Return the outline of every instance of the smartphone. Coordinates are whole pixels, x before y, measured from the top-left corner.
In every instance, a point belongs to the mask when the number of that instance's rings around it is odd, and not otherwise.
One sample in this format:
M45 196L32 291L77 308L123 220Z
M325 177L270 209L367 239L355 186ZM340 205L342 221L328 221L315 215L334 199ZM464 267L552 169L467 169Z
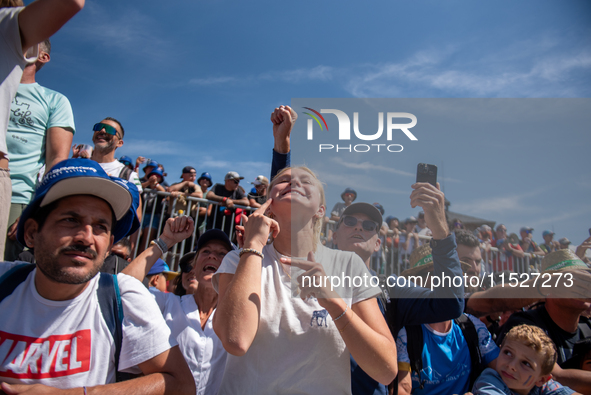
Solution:
M426 182L436 186L437 180L437 166L431 164L419 163L417 166L417 171L416 182Z

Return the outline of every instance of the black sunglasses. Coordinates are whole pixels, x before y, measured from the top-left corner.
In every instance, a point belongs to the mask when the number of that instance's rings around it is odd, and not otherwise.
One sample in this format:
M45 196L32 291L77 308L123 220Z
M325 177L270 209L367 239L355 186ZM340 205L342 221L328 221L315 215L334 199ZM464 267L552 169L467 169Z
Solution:
M364 220L360 223L362 224L362 228L367 231L375 231L378 229L378 225L376 222L369 220ZM350 216L344 216L341 221L345 226L350 227L354 227L359 221L356 217Z
M193 268L192 265L188 264L184 265L183 265L179 268L181 269L181 273L189 273L191 272Z
M93 131L95 132L100 131L104 129L106 133L110 135L117 136L118 132L117 132L116 128L110 125L102 123L96 123L93 127Z

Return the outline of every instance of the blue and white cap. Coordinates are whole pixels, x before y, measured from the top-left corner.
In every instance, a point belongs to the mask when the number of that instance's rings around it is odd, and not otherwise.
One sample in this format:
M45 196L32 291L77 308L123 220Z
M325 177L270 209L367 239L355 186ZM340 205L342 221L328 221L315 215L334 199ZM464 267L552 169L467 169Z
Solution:
M109 177L97 162L91 160L78 158L65 160L57 164L46 174L37 188L32 200L23 212L20 218L17 231L17 239L21 244L26 245L24 238L24 225L27 219L31 218L40 207L46 206L62 198L75 195L91 195L105 200L111 207L117 221L114 227L113 235L116 242L127 235L133 223L133 219L124 219L132 206L134 199L132 190L138 195L138 205L139 203L139 195L134 184L121 179Z
M116 177L110 177L114 182L118 183L126 188L132 196L132 203L128 211L122 219L118 221L122 223L121 227L121 231L128 228L126 226L130 226L128 231L124 234L120 235L114 232L115 242L116 242L126 236L134 233L140 226L140 222L137 216L137 210L139 206L140 200L140 195L138 190L135 184L127 180Z

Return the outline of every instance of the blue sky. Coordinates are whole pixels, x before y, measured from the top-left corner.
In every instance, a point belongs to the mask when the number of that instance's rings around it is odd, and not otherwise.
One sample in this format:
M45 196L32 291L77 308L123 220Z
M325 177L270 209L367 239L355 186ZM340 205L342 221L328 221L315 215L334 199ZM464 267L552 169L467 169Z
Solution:
M198 172L209 171L218 182L228 170L239 171L249 182L259 174L268 175L272 144L270 113L278 105L291 103L292 98L586 98L591 94L591 3L584 1L376 1L372 2L304 1L291 4L271 1L238 2L230 1L125 2L88 0L83 11L53 37L52 61L37 75L39 83L66 94L72 103L77 127L75 143L91 143L91 126L108 115L120 119L126 130L125 144L116 154L154 158L165 165L169 182L176 181L184 165L194 165ZM418 158L406 152L395 168L413 174L418 160L443 165L445 177L458 181L445 184L452 210L502 222L514 233L524 224L535 227L534 240L541 242L541 231L548 228L578 244L586 237L591 218L588 147L591 139L582 129L539 133L534 129L492 138L489 130L442 131L441 141L456 141L455 146L443 145L437 155ZM404 201L384 202L387 214L404 217L417 213ZM339 199L338 187L327 183L329 210ZM417 145L417 152L430 152L427 145ZM473 183L477 179L491 179L486 183Z

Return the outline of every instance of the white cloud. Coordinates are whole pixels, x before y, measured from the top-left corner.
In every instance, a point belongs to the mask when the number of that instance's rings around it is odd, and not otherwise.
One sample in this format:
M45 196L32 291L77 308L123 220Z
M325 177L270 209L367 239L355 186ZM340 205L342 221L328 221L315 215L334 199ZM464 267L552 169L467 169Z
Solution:
M213 85L229 83L238 81L238 79L233 77L210 77L206 78L202 78L190 79L189 83L197 85Z
M161 155L170 155L187 156L194 155L194 151L186 145L175 141L165 140L145 140L125 139L124 149L127 155L136 156L153 157Z
M268 71L258 75L210 77L191 81L192 83L211 84L225 84L246 81L257 83L275 81L297 84L311 81L332 82L343 87L354 97L372 97L435 96L442 93L447 96L524 97L567 97L588 95L588 84L563 84L568 80L584 78L591 65L591 51L566 49L561 46L561 40L543 39L538 42L525 41L516 43L509 48L486 54L479 58L465 55L470 49L468 44L451 46L441 49L421 50L403 61L384 63L376 65L358 64L341 67L319 65L314 67L280 71Z
M81 15L86 19L82 21L73 28L77 29L80 36L100 46L108 48L108 54L98 62L107 61L113 54L113 50L117 50L128 58L136 60L136 56L141 56L143 61L148 58L152 63L158 59L170 59L170 43L162 39L155 27L159 26L156 20L134 8L125 8L116 11L104 8L99 2L88 2L85 7L85 12Z
M522 214L526 212L535 212L539 209L531 205L527 199L534 196L538 196L544 193L548 188L542 188L516 195L506 195L481 199L471 202L464 202L454 203L451 210L455 212L461 212L466 214L479 216L495 214L500 215L504 215L518 212Z

